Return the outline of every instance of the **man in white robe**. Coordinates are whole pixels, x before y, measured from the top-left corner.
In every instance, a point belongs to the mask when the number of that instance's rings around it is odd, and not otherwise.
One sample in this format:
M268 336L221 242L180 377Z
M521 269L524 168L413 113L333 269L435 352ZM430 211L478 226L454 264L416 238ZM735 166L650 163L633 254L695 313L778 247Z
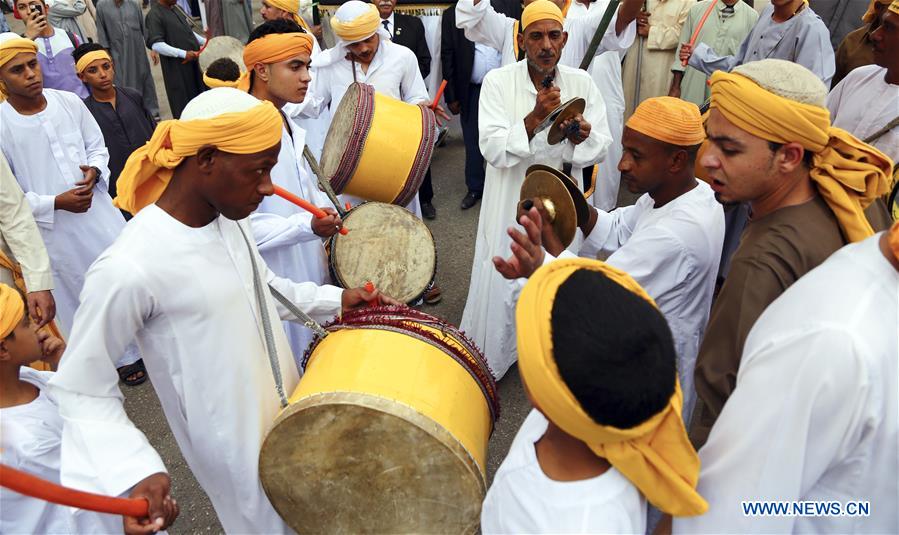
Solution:
M274 299L268 288L274 289L319 322L380 296L375 293L290 281L273 275L253 245L247 217L273 189L268 174L277 161L283 121L274 106L233 88L216 88L197 96L184 110L183 121L161 122L149 144L135 152L119 181L118 205L136 214L118 240L91 266L69 347L49 390L58 397L64 424L62 451L62 482L72 487L115 495L131 489L131 496L148 496L152 522L168 498L169 480L159 455L126 416L108 359L135 336L144 351L147 368L167 419L187 463L212 502L226 533L283 533L289 531L267 499L258 477L258 456L264 436L299 379L284 332L276 321L297 317ZM157 166L162 160L174 170ZM163 140L174 141L170 149Z
M899 441L899 347L896 334L899 323L899 223L890 230L844 247L800 279L769 306L755 324L747 338L735 388L714 425L706 444L700 451L701 469L698 490L710 503L706 515L674 520L675 533L709 533L727 531L750 533L890 533L899 532L899 489L896 445ZM840 506L846 514L830 509L831 514L808 516L744 514L742 503L751 500L788 502L817 501ZM854 515L845 507L854 501L869 503L868 515Z
M705 136L701 117L697 105L670 97L657 97L643 102L629 119L624 130L624 155L618 165L624 182L631 193L642 193L636 204L609 212L594 209L579 254L594 259L601 253L607 263L629 273L654 300L665 317L672 333L677 359L678 374L683 394L682 418L688 423L696 397L693 381L694 366L710 312L724 230L723 210L707 183L697 180L694 175L696 153ZM536 268L559 257L575 257L574 253L564 250L545 218L540 232L516 233L519 248L513 250L513 259L495 262L500 273L523 284Z
M501 378L516 359L514 318L512 310L513 284L503 278L493 269L492 258L508 250L510 241L505 228L514 221L521 187L528 167L534 164L544 164L558 169L567 161L578 167L591 166L603 157L611 141L606 121L603 99L591 77L585 72L557 64L565 41L561 10L549 0L537 0L526 7L521 19L526 31L518 38L521 48L526 49L527 59L493 70L484 78L479 111L480 148L488 164L475 247L470 286L461 327L483 351L496 378ZM581 128L556 145L548 145L547 130L535 132L535 127L555 107L574 97L585 98L586 106L583 116L576 117ZM542 84L544 78L551 73L555 76L552 87L546 88Z
M272 170L273 183L324 209L330 216L321 219L313 218L310 213L279 197L273 196L264 198L258 210L250 216L255 241L265 261L276 275L298 282L329 283L328 262L322 240L335 234L340 224L340 219L327 197L320 189L303 156L307 133L284 113L279 161ZM289 103L302 103L310 80L308 69L314 38L310 33L298 33L301 29L292 21L278 19L262 24L251 33L243 55L247 69L251 74L250 94L261 100L268 100L281 110ZM299 323L283 322L298 367L312 338L312 331Z
M100 128L79 97L73 93L43 88L41 72L32 41L31 48L15 34L2 34L0 38L0 55L4 56L0 69L0 79L4 85L3 93L7 98L0 106L0 146L25 195L50 256L56 304L56 317L63 332L70 330L88 266L115 240L125 224L124 216L113 206L108 191L108 153ZM141 358L135 345L129 345L119 356L119 367L130 365Z
M606 108L607 125L612 138L607 155L598 165L596 190L592 198L593 205L605 211L616 207L620 177L616 168L621 156L621 138L625 105L621 74L621 54L633 44L636 33L635 17L642 3L638 0L625 0L611 20L588 70L599 90ZM499 50L502 55L502 66L514 63L523 58L523 51L517 46L517 36L520 31L520 22L495 11L488 0L461 0L455 5L457 26L464 30L467 38L477 43ZM559 4L565 18L563 28L568 34L568 38L558 64L578 68L585 55L609 2L605 0L586 2L579 0L568 0ZM580 177L581 169L573 169L573 176Z

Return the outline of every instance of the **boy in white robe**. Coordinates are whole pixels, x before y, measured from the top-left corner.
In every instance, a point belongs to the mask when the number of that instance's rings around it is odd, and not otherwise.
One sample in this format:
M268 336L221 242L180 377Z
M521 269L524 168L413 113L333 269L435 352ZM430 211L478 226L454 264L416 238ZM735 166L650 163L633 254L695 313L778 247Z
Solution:
M483 79L479 109L479 144L487 164L485 187L481 205L470 286L460 328L483 350L495 378L500 379L515 361L515 325L511 315L514 285L494 271L492 257L507 252L510 241L505 228L514 221L521 187L528 167L534 164L544 164L559 169L567 161L578 167L588 167L603 158L611 141L606 121L603 100L593 80L586 72L557 64L566 41L561 10L549 0L537 0L526 7L521 19L526 32L518 37L521 47L526 50L527 59L493 70ZM535 132L537 125L557 106L575 96L586 100L585 112L560 125L565 128L577 121L579 127L560 143L549 145L547 131ZM543 80L549 75L555 76L550 87L544 87Z
M28 365L38 360L52 363L55 368L66 346L61 339L45 334L39 334L26 313L22 297L18 291L4 284L0 284L0 463L57 484L60 479L60 446L62 427L57 401L46 389L47 381L53 376L53 372L32 370ZM0 533L114 533L122 531L122 522L118 516L76 510L19 494L0 486Z
M119 234L126 223L122 214L114 208L108 192L108 153L100 128L80 98L73 93L43 88L41 71L33 42L13 34L2 34L0 38L0 80L4 86L0 93L6 100L0 106L0 146L31 207L51 260L58 323L64 332L72 328L73 318L88 267ZM117 366L123 368L136 363L141 356L133 344L123 348ZM146 379L141 366L122 378L132 383Z
M693 381L694 365L709 317L724 234L724 212L709 185L694 178L696 154L705 136L699 109L695 104L671 97L658 97L645 100L629 119L624 130L624 155L618 165L623 181L630 192L643 194L634 205L607 212L592 208L591 218L584 227L585 237L578 254L590 258L606 255L606 263L625 271L637 281L657 303L672 332L678 360L678 374L683 393L683 419L689 423L696 397ZM527 235L513 230L519 249L514 262L495 260L498 270L509 278L529 277L535 268L558 257L574 257L573 252L565 251L549 222L538 198L535 202L543 218L539 234L533 227L534 222L526 222ZM530 242L530 233L541 238L535 243ZM527 255L532 256L535 262L528 267ZM547 252L539 249L541 240Z
M899 337L899 222L890 230L844 247L789 288L767 308L755 324L746 340L735 388L714 425L700 456L702 462L699 489L709 500L709 511L701 517L674 520L675 533L709 533L727 531L752 533L899 533L899 487L896 445L899 441ZM826 503L830 514L806 515L745 515L741 504L748 500ZM867 514L855 514L847 507L852 501L868 503Z
M266 263L276 275L298 282L329 283L328 261L322 240L335 234L342 222L333 206L319 187L303 156L307 133L287 115L282 113L284 121L278 162L272 170L272 182L322 208L329 215L323 219L313 218L310 213L279 197L271 196L264 199L255 213L250 216L255 241ZM250 77L250 94L261 100L268 100L281 110L289 103L303 103L310 82L309 63L315 39L290 20L276 19L259 26L252 31L244 53L244 58ZM291 322L283 322L298 367L312 338L312 331L303 325Z
M606 158L597 164L597 187L592 199L594 206L604 210L612 210L617 204L619 181L616 166L621 154L620 145L625 106L621 73L621 55L633 44L636 33L636 18L641 6L640 0L625 0L612 18L588 70L599 90L606 108L607 125L612 138ZM517 38L521 26L518 20L496 12L488 0L460 0L455 6L457 26L464 30L467 39L500 50L503 65L514 63L523 58L524 50L518 47ZM563 28L568 34L568 39L560 57L559 64L577 69L584 57L608 5L608 0L589 1L567 0L557 2L564 16ZM580 176L576 168L573 176ZM526 5L534 0L525 0Z
M519 369L524 387L535 408L525 421L487 494L480 517L483 533L644 533L647 501L664 511L679 516L702 514L708 506L695 489L699 471L699 460L688 439L680 416L682 399L677 377L675 352L667 323L643 289L624 272L596 260L573 259L557 261L538 270L526 283L517 306Z
M150 142L132 155L120 179L116 205L136 214L118 240L98 259L89 271L66 357L49 387L59 398L64 425L62 479L64 484L86 490L148 497L150 518L125 520L132 526L158 520L171 486L160 456L127 417L109 367L109 357L134 336L143 349L147 368L169 424L188 465L211 501L225 530L231 533L284 533L290 531L268 501L258 477L258 457L263 438L298 381L298 373L283 329L276 319L300 319L270 294L274 291L320 322L331 318L343 308L357 307L379 297L377 293L300 283L276 277L265 264L252 241L247 218L273 190L269 175L279 154L283 120L276 108L234 88L217 88L206 91L188 104L180 121L162 121Z

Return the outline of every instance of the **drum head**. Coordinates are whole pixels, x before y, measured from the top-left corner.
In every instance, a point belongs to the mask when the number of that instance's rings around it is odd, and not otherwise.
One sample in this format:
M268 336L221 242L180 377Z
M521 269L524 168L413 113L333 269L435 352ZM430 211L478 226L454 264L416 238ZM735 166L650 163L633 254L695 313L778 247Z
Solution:
M323 175L331 184L336 193L342 193L357 167L372 118L374 91L372 87L364 84L352 83L349 87L334 111L323 147L320 166Z
M201 72L205 72L212 63L221 58L227 57L233 60L238 66L241 72L245 72L246 68L243 59L243 52L244 46L238 39L228 36L218 36L209 40L204 48L198 59L199 65Z
M422 295L435 276L436 268L436 251L432 235L425 224L404 208L395 205L373 202L358 205L344 217L344 227L350 231L345 235L336 234L332 239L330 250L330 263L334 280L346 288L362 287L369 280L384 294L410 304Z
M474 533L479 523L480 508L486 488L483 476L468 453L447 431L411 408L383 398L363 393L335 392L307 397L288 407L277 420L261 447L259 469L263 487L273 506L292 529L299 533Z

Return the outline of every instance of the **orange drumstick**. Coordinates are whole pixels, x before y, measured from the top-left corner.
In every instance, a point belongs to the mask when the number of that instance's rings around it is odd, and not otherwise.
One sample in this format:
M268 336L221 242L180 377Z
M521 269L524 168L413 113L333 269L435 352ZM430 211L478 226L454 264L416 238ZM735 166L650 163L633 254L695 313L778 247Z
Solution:
M327 217L327 213L315 206L304 199L299 197L279 186L274 185L274 193L280 197L298 206L311 213L317 218L321 219ZM345 228L341 228L339 231L341 235L346 235L349 231Z
M60 505L68 506L86 510L132 517L142 518L148 515L148 501L143 498L121 498L105 496L76 490L53 483L0 463L0 485L21 494Z
M694 31L689 42L689 45L692 49L704 24L716 6L717 5L717 1L712 2L704 13ZM683 60L681 65L686 66L688 62Z
M364 288L366 292L373 293L375 290L374 282L368 281L364 284ZM372 307L377 306L381 304L379 297L369 302L369 306Z
M432 103L429 107L432 109L436 109L446 87L448 82L445 78L441 84Z

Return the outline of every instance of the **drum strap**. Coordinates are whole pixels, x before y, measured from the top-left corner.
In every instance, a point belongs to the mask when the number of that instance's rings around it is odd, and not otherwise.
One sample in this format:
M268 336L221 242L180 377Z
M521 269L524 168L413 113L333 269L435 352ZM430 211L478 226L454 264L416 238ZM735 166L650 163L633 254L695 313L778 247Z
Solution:
M282 409L288 405L288 401L284 391L283 381L280 369L280 364L275 346L271 320L268 313L267 304L263 293L264 291L256 260L254 251L248 239L244 230L240 224L236 223L247 246L251 262L254 282L254 290L263 330L267 352L273 374L275 385L280 401Z

